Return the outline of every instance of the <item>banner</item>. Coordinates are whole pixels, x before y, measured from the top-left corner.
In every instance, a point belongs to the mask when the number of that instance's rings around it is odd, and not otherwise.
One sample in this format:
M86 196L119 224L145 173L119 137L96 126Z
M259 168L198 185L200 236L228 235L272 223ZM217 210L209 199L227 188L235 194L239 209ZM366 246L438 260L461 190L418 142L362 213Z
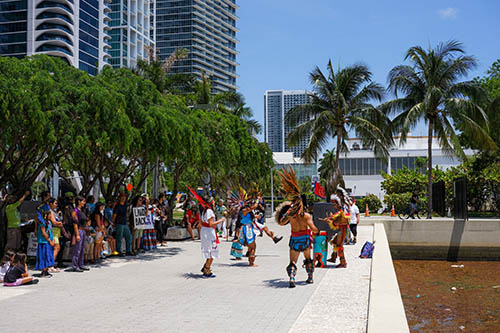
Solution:
M316 181L314 188L314 194L320 198L323 199L325 199L325 190L318 181L317 183Z

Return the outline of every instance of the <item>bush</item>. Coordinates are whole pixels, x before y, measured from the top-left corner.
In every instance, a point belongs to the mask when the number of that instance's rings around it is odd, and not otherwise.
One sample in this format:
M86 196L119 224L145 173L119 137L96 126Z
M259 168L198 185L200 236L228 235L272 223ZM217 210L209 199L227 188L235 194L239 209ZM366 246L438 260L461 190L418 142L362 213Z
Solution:
M410 206L410 201L413 193L408 192L406 193L399 193L387 194L384 198L384 202L389 210L391 210L393 204L395 209L396 214L404 214L409 210ZM428 198L425 196L419 196L419 201L421 209L423 209L426 207Z
M368 203L369 211L372 212L377 212L381 207L382 209L382 203L378 197L376 195L372 194L368 194L368 195L360 199L358 203L358 206L361 210L365 208Z

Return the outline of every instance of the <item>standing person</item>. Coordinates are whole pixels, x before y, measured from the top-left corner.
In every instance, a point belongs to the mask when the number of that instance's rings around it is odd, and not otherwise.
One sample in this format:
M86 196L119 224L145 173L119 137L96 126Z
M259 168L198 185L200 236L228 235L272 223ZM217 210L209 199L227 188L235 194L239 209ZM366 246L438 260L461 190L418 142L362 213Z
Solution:
M86 212L87 216L91 216L95 209L95 199L93 195L89 195L86 200L87 204L86 205Z
M217 206L215 207L216 217L218 219L222 219L222 217L226 217L227 213L227 209L224 204L224 200L219 198ZM220 237L226 237L227 228L226 227L226 218L222 223L218 224L217 227L218 233Z
M198 230L198 239L200 236L201 227L198 206L194 200L193 194L189 193L186 201L184 205L184 214L185 214L184 218L186 221L186 226L188 231L191 236L192 240L195 240L193 229L194 228Z
M311 232L317 233L318 229L314 224L311 215L305 211L307 206L300 189L293 169L285 169L280 172L281 180L281 187L286 196L290 201L283 202L277 209L275 215L276 222L280 225L285 225L290 223L291 227L291 235L289 244L290 252L290 262L286 269L289 279L289 288L295 288L295 278L297 270L297 263L300 253L303 252L305 258L303 264L308 274L307 283L313 283L313 279L314 265L311 257L312 239Z
M49 267L54 266L54 248L52 220L51 216L52 212L50 208L50 203L54 204L55 199L51 198L48 200L49 208L44 205L38 207L37 212L38 219L37 228L37 239L36 270L41 270L41 277L50 277L53 275L48 272Z
M113 207L114 205L112 201L110 200L109 199L106 203L106 207L105 207L103 215L106 220L110 223L112 223L113 219Z
M206 205L202 214L202 226L200 235L201 239L201 249L203 258L206 260L204 265L201 271L202 271L204 277L210 277L214 275L211 270L211 266L214 258L219 258L219 241L218 237L216 233L216 226L222 223L226 219L223 217L216 221L214 210L213 212L213 208L214 201L212 197L206 201L210 202Z
M360 212L358 207L356 204L356 199L352 199L353 202L350 209L350 222L349 227L352 233L353 237L351 244L356 244L357 242L357 225L359 224L360 216Z
M72 259L72 272L80 272L87 271L90 269L84 266L84 256L86 240L86 236L87 216L84 211L86 202L85 198L78 196L75 201L75 207L72 214L73 228L74 231L72 243L73 244Z
M5 209L7 220L7 240L5 249L10 249L17 252L21 247L21 230L19 226L21 219L19 210L19 206L23 203L25 199L31 192L27 191L22 196L17 202L15 196L11 195L7 196L7 201L8 203Z
M152 250L157 248L156 231L154 227L155 225L155 213L153 208L150 204L150 200L148 194L144 193L142 196L143 198L144 207L146 214L146 218L147 224L152 228L143 230L142 243L144 250Z
M160 193L158 201L158 206L157 206L159 218L155 223L158 224L157 229L157 238L160 245L163 246L167 245L166 238L168 230L168 202L165 198L165 193Z
M138 253L139 251L144 252L141 248L141 240L143 233L143 229L136 228L134 222L135 222L134 217L134 208L144 207L144 198L141 196L136 196L132 201L131 205L131 209L129 209L129 226L131 231L132 237L132 252ZM147 215L147 209L146 212Z
M122 245L122 238L125 237L126 245L126 255L136 255L131 251L132 241L132 237L130 229L128 225L128 220L126 199L126 195L122 192L119 197L119 202L115 206L113 212L112 222L116 229L116 249L119 253L120 256L124 256L122 252L121 243Z
M335 213L332 213L324 219L329 225L332 230L337 231L337 233L330 242L333 246L332 256L327 261L335 263L338 256L340 259L340 263L335 267L340 268L347 268L347 263L344 254L344 243L346 235L346 231L349 225L350 217L346 214L345 209L340 197L332 193L331 199L333 207Z
M94 255L95 261L103 257L104 245L104 239L106 232L104 225L104 203L98 202L92 215L92 223L96 231L94 251Z
M60 240L62 232L63 226L62 222L61 222L58 214L57 213L58 201L51 197L48 201L48 205L50 209L50 214L49 212L47 219L51 222L52 226L53 240L54 245L53 248L54 253L53 254L54 262L57 257L60 250ZM53 267L49 267L49 273L57 273L61 271L57 268Z
M58 258L54 259L58 261L57 267L63 269L67 267L63 262L63 258L64 250L68 242L72 242L73 230L74 232L72 217L72 213L74 209L74 196L72 192L66 192L64 196L64 203L62 209L62 214L63 228L62 232L63 236L60 240L60 249L58 254Z

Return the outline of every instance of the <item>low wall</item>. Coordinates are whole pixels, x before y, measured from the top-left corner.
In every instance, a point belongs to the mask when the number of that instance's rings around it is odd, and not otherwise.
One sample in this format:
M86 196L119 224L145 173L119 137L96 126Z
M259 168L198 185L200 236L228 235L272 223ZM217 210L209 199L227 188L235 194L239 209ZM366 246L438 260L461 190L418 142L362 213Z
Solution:
M369 301L367 333L384 333L389 332L394 333L405 332L409 332L405 311L400 292L395 271L393 265L389 245L383 223L374 223L374 233L373 237L375 246L372 259Z
M393 259L424 259L469 260L500 260L500 220L471 220L467 221L447 219L439 220L410 220L406 221L396 220L383 220Z

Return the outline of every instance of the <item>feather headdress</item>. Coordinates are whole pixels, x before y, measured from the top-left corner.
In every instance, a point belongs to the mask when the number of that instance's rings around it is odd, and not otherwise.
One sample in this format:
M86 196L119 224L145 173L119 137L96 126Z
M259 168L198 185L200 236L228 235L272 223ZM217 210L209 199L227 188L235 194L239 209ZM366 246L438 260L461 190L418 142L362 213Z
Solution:
M240 186L238 186L238 190L232 192L230 197L228 199L230 210L234 212L239 212L242 207L244 206L245 202L247 199L247 194L245 190Z
M337 191L340 191L342 193L344 201L348 206L352 206L352 200L347 191L343 188L339 186L337 187Z
M288 169L282 169L280 173L281 179L281 188L286 198L291 202L291 206L287 214L289 216L304 216L304 203L301 196L301 190L296 177L294 170L290 168Z

